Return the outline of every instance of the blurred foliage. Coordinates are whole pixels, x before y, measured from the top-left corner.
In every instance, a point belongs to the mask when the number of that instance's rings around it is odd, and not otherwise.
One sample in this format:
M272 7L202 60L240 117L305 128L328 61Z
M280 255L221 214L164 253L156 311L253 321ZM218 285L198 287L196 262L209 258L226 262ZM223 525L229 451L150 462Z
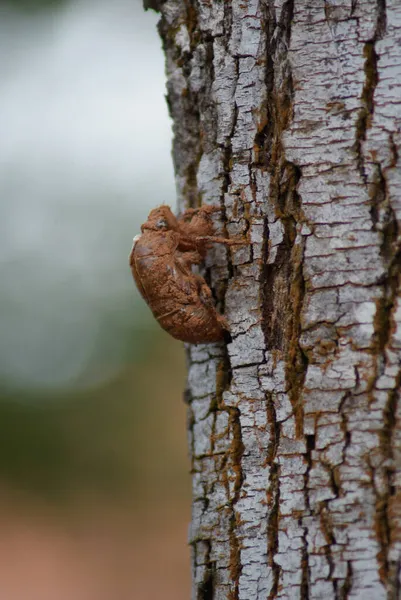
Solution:
M70 0L3 0L0 5L0 40L3 74L0 84L0 122L3 135L0 162L0 263L2 284L0 300L0 489L27 495L28 500L51 501L54 506L75 506L75 500L86 495L109 501L143 503L172 489L182 500L189 490L185 416L183 348L161 331L135 289L126 259L133 239L151 206L162 201L173 204L175 195L169 151L171 135L163 94L163 58L156 30L156 20L145 14L140 0Z
M3 134L0 155L0 487L1 491L0 596L9 600L34 599L167 598L178 600L189 596L188 557L185 546L190 488L186 435L186 408L182 400L185 373L183 346L162 332L135 290L126 259L133 239L150 208L159 202L174 203L175 195L170 155L171 135L164 98L164 59L156 29L157 16L144 12L141 0L0 0L0 128Z
M140 501L166 485L174 485L181 494L188 486L188 469L185 436L185 410L181 393L184 383L183 349L161 332L160 335L142 335L136 340L144 349L141 359L125 366L116 378L101 387L74 393L57 393L2 390L0 394L0 479L2 484L21 491L32 492L48 500L67 503L78 493L97 493L114 500L124 499L130 503L136 498Z

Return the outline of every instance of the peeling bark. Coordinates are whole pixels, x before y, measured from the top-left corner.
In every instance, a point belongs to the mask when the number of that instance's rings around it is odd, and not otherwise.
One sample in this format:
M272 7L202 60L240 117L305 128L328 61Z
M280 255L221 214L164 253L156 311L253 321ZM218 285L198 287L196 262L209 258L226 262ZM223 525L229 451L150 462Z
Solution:
M297 0L167 0L157 3L161 16L159 28L167 58L168 101L174 124L174 160L180 208L209 203L222 208L221 232L244 242L227 250L215 247L209 254L204 270L220 308L231 324L232 341L226 346L215 344L188 346L189 439L193 474L193 512L190 536L193 570L193 600L316 599L401 599L401 404L399 400L401 377L401 164L401 3L397 0L313 0L308 3Z

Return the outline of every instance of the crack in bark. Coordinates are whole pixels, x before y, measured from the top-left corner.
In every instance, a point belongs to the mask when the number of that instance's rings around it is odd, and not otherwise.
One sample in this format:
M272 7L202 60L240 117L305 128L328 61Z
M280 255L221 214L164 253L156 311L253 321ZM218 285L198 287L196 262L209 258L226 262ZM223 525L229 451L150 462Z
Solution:
M292 313L293 309L292 303L298 304L298 298L295 298L293 303L291 296L291 288L297 279L302 287L303 280L302 273L299 269L299 263L303 260L300 256L293 266L293 262L296 258L294 245L296 238L296 226L298 222L300 200L296 190L300 177L300 172L295 165L285 162L282 167L272 166L274 170L272 179L270 199L283 225L283 241L277 249L276 259L274 263L268 263L269 243L265 243L264 269L262 273L263 287L263 323L267 349L272 350L276 349L284 352L289 349L285 345L292 336L284 327L288 320L285 316ZM279 158L280 162L283 156Z
M290 321L291 327L291 335L289 335L289 340L290 344L288 349L286 365L286 380L289 385L288 393L294 412L296 427L296 433L300 438L303 434L303 429L304 413L301 401L301 397L309 361L307 354L303 350L300 344L300 338L302 330L301 323L301 315L305 294L305 280L303 274L303 263L305 242L304 241L293 251L292 262L294 267L290 290L292 317Z
M235 505L239 498L241 489L243 482L243 474L241 461L244 450L244 446L242 440L242 436L240 418L240 411L236 408L228 408L229 418L229 426L231 426L233 436L230 450L231 466L235 473L234 490L234 496L230 500L230 508L232 513L230 519L229 535L230 543L230 572L231 580L234 585L234 590L230 590L229 595L229 600L238 600L239 596L239 579L242 571L240 545L237 535L238 525L236 521L235 509Z
M307 535L308 531L306 527L303 538L302 557L301 565L302 571L302 576L300 588L300 596L301 600L309 600L309 581L310 577L309 568L309 558L307 548Z
M333 469L332 473L333 473L331 481L333 489L337 490L336 491L336 497L340 497L341 493L340 468L342 465L346 464L346 454L347 450L350 445L351 441L351 436L350 432L348 428L348 418L346 412L346 407L345 407L347 400L351 398L351 392L346 392L340 402L338 411L341 418L340 426L342 431L344 435L344 443L342 448L342 452L341 463Z
M286 377L289 387L288 393L294 408L297 436L303 436L303 413L299 397L305 377L308 361L298 342L300 331L300 319L305 290L305 282L302 271L304 243L296 245L298 224L302 221L301 199L297 191L302 174L298 166L286 159L282 136L292 118L293 85L291 69L287 56L291 33L291 24L294 11L294 1L290 0L283 5L279 24L276 23L273 6L268 3L266 22L267 61L265 78L267 93L266 117L262 122L262 127L255 137L254 146L259 150L255 153L260 163L264 159L269 161L268 168L271 174L269 198L283 227L283 241L278 247L274 263L268 263L270 248L268 224L266 219L261 282L263 293L262 327L265 336L266 348L270 350L281 350L288 358L286 366ZM275 38L275 32L280 32Z
M210 560L211 550L211 544L210 540L201 540L207 547L206 554L205 567L205 571L204 578L202 582L198 587L197 592L197 600L214 600L214 584L216 572L215 563ZM195 565L196 563L196 545L195 547Z
M367 131L371 126L371 122L374 111L374 95L378 82L378 56L375 48L376 42L382 38L386 30L386 0L377 0L377 15L376 26L373 38L365 43L363 50L365 58L364 67L365 79L361 97L361 107L358 118L356 122L356 140L355 144L358 168L362 179L365 185L367 184L367 176L365 170L365 160L362 148L362 144L366 139Z
M329 501L322 502L322 506L320 512L320 522L323 534L327 542L324 548L325 555L329 566L329 572L327 578L327 580L332 582L334 591L335 599L338 600L338 583L336 579L333 579L333 575L335 567L335 564L331 550L332 545L336 543L331 513L328 509Z
M286 160L281 138L283 132L288 125L292 109L288 99L269 97L268 104L271 119L276 126L276 130L270 134L271 149L269 151L271 158L269 169L271 173L270 201L276 209L277 217L281 220L283 227L283 240L278 248L275 263L268 264L268 259L270 248L269 242L265 240L262 278L263 292L263 326L267 349L277 349L285 351L284 340L288 340L287 332L283 328L283 324L288 321L282 316L293 309L290 299L292 280L298 276L296 263L294 272L292 263L294 246L296 238L296 227L301 218L300 210L301 200L296 190L301 176L301 171L296 165ZM291 77L288 73L288 85L291 89ZM267 125L262 133L266 137Z
M217 371L215 398L209 409L214 412L211 437L212 445L211 452L214 457L221 453L214 452L214 448L216 432L216 422L218 411L225 411L228 415L228 431L232 431L232 441L228 452L224 453L222 461L216 470L221 472L226 490L230 512L229 527L230 559L230 577L234 588L228 591L228 600L239 600L239 579L242 571L240 545L237 535L238 525L235 512L235 505L239 498L243 481L243 474L241 461L244 450L240 419L240 412L238 408L226 406L223 399L223 393L230 385L232 373L227 351L226 354ZM231 497L230 493L229 470L234 470L235 477L233 490L235 494ZM210 597L201 598L200 600L213 600L214 589L212 586Z
M373 400L377 381L384 372L388 361L386 351L391 341L391 336L394 328L393 317L401 274L401 249L397 248L398 236L398 221L389 201L386 178L378 162L378 178L375 184L373 197L377 203L372 208L375 226L379 224L382 235L380 252L387 265L387 276L382 284L383 290L382 296L376 303L377 307L374 319L374 333L372 347L372 352L376 359L374 372L369 384L369 390ZM379 564L379 575L383 584L387 585L390 594L394 593L395 583L393 570L389 565L388 555L391 539L391 525L389 513L392 498L396 492L393 482L393 474L395 470L392 446L393 434L397 424L395 416L398 403L398 391L401 384L401 371L396 377L396 386L389 392L386 405L383 411L383 427L379 434L381 452L387 465L383 469L387 488L385 492L380 494L375 489L376 499L375 529L380 549L377 557ZM380 212L385 216L379 219Z
M351 397L351 392L347 392L343 397L340 403L339 408L339 413L341 417L341 428L344 434L344 445L342 451L342 460L341 464L346 464L346 452L350 444L351 440L351 436L350 432L348 428L348 417L347 417L345 404ZM340 483L335 476L334 481L338 491L341 489Z
M386 0L377 0L377 15L378 13L376 30L375 35L377 41L383 38L386 32L387 23Z
M339 600L347 600L349 596L349 592L350 592L352 588L353 576L352 562L351 561L347 561L347 573L346 578L342 587L339 594Z
M301 519L300 525L304 527L302 554L302 561L301 563L302 573L300 594L302 600L308 600L309 597L310 579L309 558L307 538L308 534L308 528L303 524ZM304 475L304 496L306 509L305 514L311 515L311 510L309 496L309 475L312 468L312 452L315 448L315 435L306 435L306 447L307 451L305 457L307 464L307 468Z
M387 185L387 181L382 169L380 163L376 163L376 176L374 180L370 185L369 194L371 200L372 206L370 211L374 229L380 232L381 236L381 240L380 253L383 258L388 264L393 258L398 237L398 224L396 215L389 200Z
M226 491L230 513L229 526L230 560L230 572L231 582L235 587L228 592L228 600L238 600L239 596L239 580L242 569L240 551L240 544L237 536L238 526L235 511L235 505L239 499L244 477L241 463L244 447L242 440L242 435L240 419L240 412L238 408L228 406L224 404L222 393L226 387L227 380L224 384L218 386L217 401L216 409L224 411L228 414L228 431L232 431L232 439L229 451L224 453L223 459L218 469L221 473ZM231 468L234 472L235 476L232 497L230 490L230 478L229 471Z
M362 145L366 138L366 134L371 125L371 120L374 110L374 94L378 81L377 61L378 59L375 49L375 39L365 43L363 53L365 57L364 71L365 73L365 81L362 92L361 99L362 104L356 124L356 150L358 170L365 185L367 185L367 176L365 170L365 161L362 149Z
M266 462L270 467L269 484L267 490L267 504L270 509L269 513L267 531L267 560L273 574L273 584L267 600L272 600L277 597L279 583L281 571L281 567L274 562L274 557L278 550L278 534L279 512L280 495L279 478L279 466L275 461L278 449L280 438L280 427L277 421L274 401L272 395L268 394L266 398L267 421L270 425L270 443L267 452Z
M401 386L401 369L397 376L394 388L389 392L387 402L383 412L383 418L384 424L380 434L380 448L387 464L384 468L384 473L386 480L387 488L385 494L377 494L376 509L376 532L380 546L380 550L378 554L379 570L379 575L382 582L388 586L389 593L395 589L396 581L394 575L390 577L390 567L388 555L391 539L392 527L390 515L390 507L392 498L396 493L396 488L393 482L393 476L395 471L393 447L393 436L397 423L396 414L399 398L399 390Z

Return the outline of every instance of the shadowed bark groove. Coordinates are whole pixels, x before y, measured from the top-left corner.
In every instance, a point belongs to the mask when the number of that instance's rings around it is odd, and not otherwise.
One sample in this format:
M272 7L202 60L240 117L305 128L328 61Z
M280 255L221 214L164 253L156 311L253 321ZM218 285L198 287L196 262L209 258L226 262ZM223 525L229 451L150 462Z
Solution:
M365 81L361 97L362 105L356 127L357 138L356 141L356 148L359 171L364 182L366 185L367 179L364 167L364 155L362 149L362 144L366 139L366 131L370 126L371 118L373 114L374 106L374 92L378 82L377 61L378 58L375 49L375 41L370 41L365 43L363 52L365 57L364 71L365 75Z
M214 590L215 568L215 564L210 562L210 541L208 544L206 541L206 563L207 567L205 570L205 578L198 587L197 592L196 600L213 600L214 596Z
M242 571L240 545L238 537L238 533L237 518L235 510L235 505L238 500L243 481L243 476L241 460L244 449L242 441L241 426L238 409L229 409L229 423L232 433L232 444L230 449L232 465L235 475L233 490L234 494L230 501L230 506L231 510L229 531L230 541L230 575L234 588L229 593L229 600L239 600L239 579Z
M396 0L370 0L344 3L259 0L166 0L152 3L161 13L159 29L166 55L168 102L174 130L173 152L179 209L204 203L221 207L220 219L216 214L216 232L236 239L236 246L211 248L202 269L231 328L225 344L187 346L188 366L189 442L193 483L193 506L190 536L193 572L192 600L396 599L400 597L401 535L401 208L401 4Z
M278 522L280 497L279 480L279 468L275 462L280 439L280 430L276 415L273 399L271 394L266 394L267 421L270 425L271 430L270 439L270 444L267 450L266 462L271 466L267 490L267 504L269 508L268 524L267 529L267 560L272 572L273 579L271 589L268 600L271 600L277 596L280 574L280 566L274 562L274 557L278 549Z

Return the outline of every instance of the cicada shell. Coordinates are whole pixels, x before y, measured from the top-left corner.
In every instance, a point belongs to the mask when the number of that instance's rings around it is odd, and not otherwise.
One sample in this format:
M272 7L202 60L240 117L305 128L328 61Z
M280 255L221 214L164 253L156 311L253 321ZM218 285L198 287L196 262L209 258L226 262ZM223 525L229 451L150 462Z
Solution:
M224 337L224 331L228 330L227 321L216 310L211 291L204 278L192 272L191 266L203 260L208 243L213 242L231 243L228 240L212 237L213 230L209 216L212 211L209 207L201 214L202 209L185 214L180 220L175 217L168 206L162 206L151 211L146 223L141 226L142 233L135 237L129 260L133 276L139 291L162 328L175 338L193 344L221 341Z

